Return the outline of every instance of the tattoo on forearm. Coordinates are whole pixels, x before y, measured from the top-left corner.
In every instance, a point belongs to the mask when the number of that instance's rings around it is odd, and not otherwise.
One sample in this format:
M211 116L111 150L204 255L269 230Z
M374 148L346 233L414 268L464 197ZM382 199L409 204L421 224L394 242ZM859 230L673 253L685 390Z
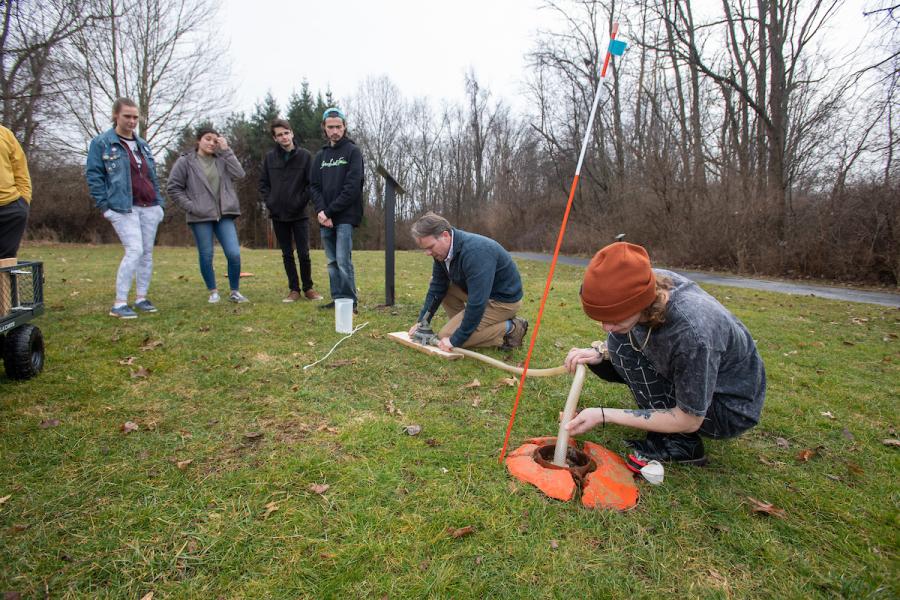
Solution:
M624 412L632 415L636 417L640 417L648 421L654 413L672 413L671 409L625 409Z

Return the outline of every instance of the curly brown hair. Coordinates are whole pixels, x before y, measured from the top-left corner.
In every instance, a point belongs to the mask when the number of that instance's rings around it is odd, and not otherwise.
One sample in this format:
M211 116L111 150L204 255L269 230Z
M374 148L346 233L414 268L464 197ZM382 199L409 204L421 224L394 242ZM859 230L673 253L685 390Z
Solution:
M669 292L673 289L674 284L670 277L657 275L656 278L656 297L652 304L642 311L639 322L652 328L665 323L666 317L666 308L669 296Z

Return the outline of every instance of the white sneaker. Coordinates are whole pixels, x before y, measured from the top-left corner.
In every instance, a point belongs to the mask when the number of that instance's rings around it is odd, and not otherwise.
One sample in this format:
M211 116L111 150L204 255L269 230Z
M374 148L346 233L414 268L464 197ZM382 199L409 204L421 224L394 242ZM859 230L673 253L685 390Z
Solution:
M211 303L218 303L220 300L220 295L216 292L212 292L209 297L208 302Z
M246 303L250 301L245 297L238 291L232 290L229 296L229 301L236 303Z

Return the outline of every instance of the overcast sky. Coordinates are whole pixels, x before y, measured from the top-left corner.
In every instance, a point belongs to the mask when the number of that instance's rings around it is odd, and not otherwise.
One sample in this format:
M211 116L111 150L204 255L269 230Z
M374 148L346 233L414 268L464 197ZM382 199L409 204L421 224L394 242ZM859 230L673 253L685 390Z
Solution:
M387 75L407 98L429 96L436 106L444 99L457 100L463 97L465 72L472 67L482 85L520 110L525 108L521 93L527 70L525 55L534 47L535 35L539 29L557 28L558 20L551 11L540 9L540 0L342 0L338 2L299 0L223 0L221 10L222 38L229 40L235 96L233 109L248 112L270 90L283 108L291 92L306 78L314 91L330 88L338 100L352 96L365 77ZM846 0L828 36L831 43L854 43L863 36L862 6L874 3L870 0ZM708 0L695 0L695 7ZM627 30L620 34L627 40Z

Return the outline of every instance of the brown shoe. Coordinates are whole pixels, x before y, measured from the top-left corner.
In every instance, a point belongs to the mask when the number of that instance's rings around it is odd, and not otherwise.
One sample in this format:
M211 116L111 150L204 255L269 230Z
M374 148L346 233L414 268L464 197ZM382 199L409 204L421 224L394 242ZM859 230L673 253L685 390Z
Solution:
M305 297L309 300L321 300L324 298L320 294L313 289L309 289L304 292Z
M523 339L527 331L529 325L527 320L517 317L512 320L513 325L512 328L504 337L502 349L508 350L521 347Z
M299 291L291 290L289 294L281 301L284 303L291 303L295 302L301 298Z

